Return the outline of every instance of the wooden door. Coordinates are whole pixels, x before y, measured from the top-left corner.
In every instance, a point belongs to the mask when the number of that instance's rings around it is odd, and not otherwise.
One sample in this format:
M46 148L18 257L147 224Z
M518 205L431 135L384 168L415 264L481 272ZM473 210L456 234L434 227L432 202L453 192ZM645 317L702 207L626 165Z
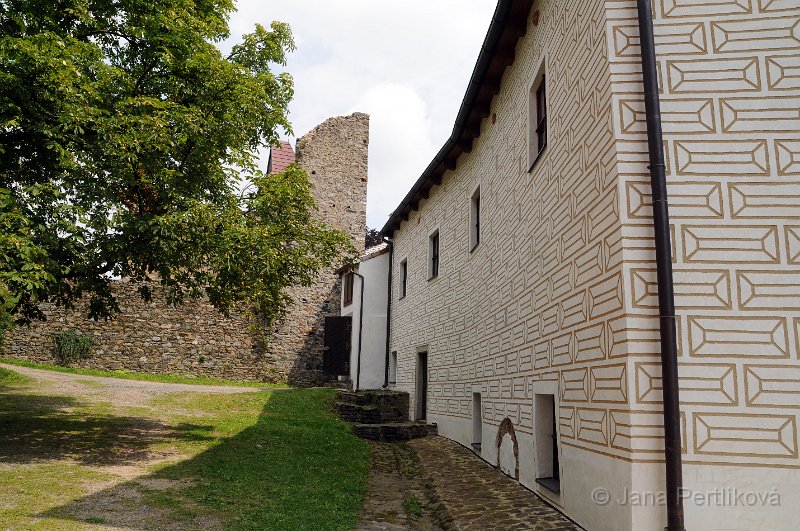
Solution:
M324 342L325 348L323 359L323 371L326 376L340 376L349 375L349 364L351 352L352 316L331 316L325 318Z

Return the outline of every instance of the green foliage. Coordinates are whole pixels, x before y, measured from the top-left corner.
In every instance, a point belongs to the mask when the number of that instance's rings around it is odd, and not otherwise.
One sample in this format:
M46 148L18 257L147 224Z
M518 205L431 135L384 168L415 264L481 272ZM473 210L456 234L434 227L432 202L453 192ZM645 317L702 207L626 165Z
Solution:
M85 294L89 296L91 317L111 316L118 308L110 288L111 277L122 277L139 284L142 296L148 300L154 285L163 285L172 303L205 295L224 313L239 302L252 306L268 319L280 317L287 301L285 287L309 283L320 267L329 265L342 253L353 252L346 237L309 217L314 208L305 174L296 167L279 176L268 177L257 171L257 149L275 143L281 130L291 132L286 110L294 92L291 75L272 71L272 65L283 65L294 44L288 25L258 26L225 58L215 45L229 36L227 20L234 7L231 0L0 0L0 223L11 226L15 242L0 242L0 275L15 310L25 317L35 317L38 302L47 300L66 305ZM244 180L252 183L249 193L238 193Z
M413 517L417 517L421 516L423 512L421 503L419 499L415 495L412 495L403 502L403 507L406 512Z
M53 334L56 357L61 364L66 366L70 364L87 358L94 343L93 337L70 330Z

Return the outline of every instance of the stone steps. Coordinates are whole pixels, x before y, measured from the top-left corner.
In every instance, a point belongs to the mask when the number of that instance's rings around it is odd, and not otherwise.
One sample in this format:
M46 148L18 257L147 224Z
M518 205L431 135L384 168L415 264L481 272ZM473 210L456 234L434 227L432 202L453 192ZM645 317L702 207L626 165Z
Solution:
M438 432L436 424L430 425L421 422L397 422L377 424L353 424L353 433L357 436L364 439L388 442L394 442L405 441L421 437L425 437L431 435L436 435Z
M403 441L438 433L435 425L428 425L422 422L409 422L409 394L404 392L367 390L358 392L348 391L341 391L334 405L337 414L344 420L353 424L353 433L362 438L373 440L390 442L395 441Z

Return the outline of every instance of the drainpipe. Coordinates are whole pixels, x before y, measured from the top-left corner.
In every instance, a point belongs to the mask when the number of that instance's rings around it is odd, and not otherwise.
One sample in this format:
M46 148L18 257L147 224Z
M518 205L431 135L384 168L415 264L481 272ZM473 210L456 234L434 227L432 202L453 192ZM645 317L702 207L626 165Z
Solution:
M637 0L645 102L647 119L647 132L652 192L659 304L663 391L663 403L667 507L668 524L665 531L685 531L683 502L681 496L683 488L682 476L681 434L676 327L670 229L660 106L651 0Z
M357 366L355 390L357 393L360 389L360 380L361 360L362 350L363 328L364 302L364 294L365 280L364 276L353 271L353 274L360 279L360 300L359 323L359 333L357 355Z
M393 244L391 240L387 238L384 238L384 242L389 246L389 265L387 286L388 291L386 321L386 329L385 360L385 377L383 387L385 390L389 385L390 343L391 318L392 296L393 272Z

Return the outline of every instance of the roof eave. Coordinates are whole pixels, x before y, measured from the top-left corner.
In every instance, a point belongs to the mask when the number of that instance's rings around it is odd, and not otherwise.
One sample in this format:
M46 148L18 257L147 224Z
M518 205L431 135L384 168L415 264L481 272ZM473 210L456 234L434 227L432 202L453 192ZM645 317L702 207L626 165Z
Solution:
M492 98L499 92L501 79L506 68L514 61L517 42L527 31L528 14L535 0L499 0L456 119L452 134L389 218L381 231L382 236L390 237L411 212L417 209L421 200L428 197L433 186L441 184L445 172L455 169L457 160L461 154L471 151L473 141L480 136L480 130L483 119L489 116Z

